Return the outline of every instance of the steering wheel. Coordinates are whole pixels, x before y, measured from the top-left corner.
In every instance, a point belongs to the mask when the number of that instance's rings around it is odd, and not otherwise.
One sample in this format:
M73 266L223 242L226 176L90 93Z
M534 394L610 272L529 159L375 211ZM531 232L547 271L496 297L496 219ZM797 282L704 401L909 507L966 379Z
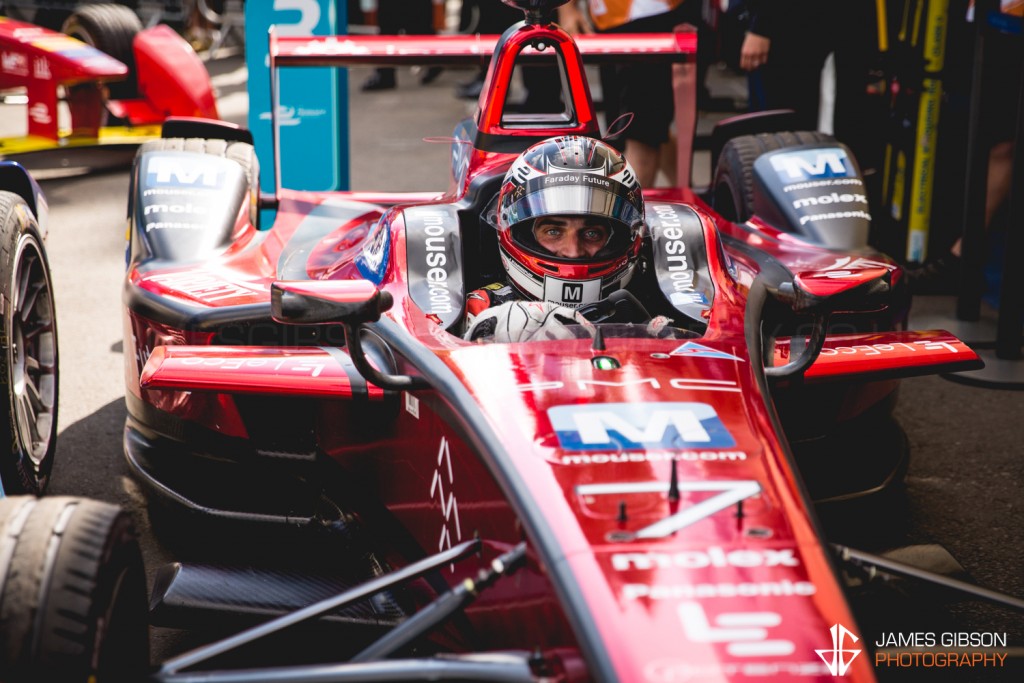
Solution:
M627 290L621 289L614 292L604 299L581 307L577 311L593 323L630 323L639 324L648 322L652 316L638 299Z

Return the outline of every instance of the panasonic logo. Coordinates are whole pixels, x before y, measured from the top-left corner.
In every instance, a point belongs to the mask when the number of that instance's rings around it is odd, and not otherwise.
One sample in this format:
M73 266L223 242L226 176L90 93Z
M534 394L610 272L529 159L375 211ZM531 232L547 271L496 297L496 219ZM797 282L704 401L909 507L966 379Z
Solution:
M674 553L618 553L612 555L612 566L616 571L663 569L670 568L697 569L711 567L794 567L800 564L792 549L770 549L758 550L740 549L727 551L720 547L713 546L704 551L685 551Z
M625 584L623 588L623 597L633 600L644 598L652 600L674 599L737 598L798 596L810 596L816 593L816 585L807 581L798 581L783 580L778 581L731 583L704 583L669 585Z

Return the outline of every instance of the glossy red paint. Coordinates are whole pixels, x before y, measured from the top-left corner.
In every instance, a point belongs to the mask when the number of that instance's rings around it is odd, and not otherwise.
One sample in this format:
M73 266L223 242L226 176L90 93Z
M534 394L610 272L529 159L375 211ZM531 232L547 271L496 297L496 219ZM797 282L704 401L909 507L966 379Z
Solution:
M352 399L356 394L350 376L342 362L352 369L346 353L340 350L328 351L320 348L302 347L272 347L264 348L217 346L159 346L151 354L140 377L142 389L172 389L184 391L201 391L281 395L320 398ZM385 392L374 385L360 382L365 397L371 400L381 400Z
M219 119L212 83L204 65L190 45L168 26L158 25L140 32L134 39L133 45L140 92L150 107L157 113L159 122L168 116L189 116L213 119Z
M398 64L417 63L438 63L464 65L475 64L492 57L501 36L490 34L468 35L412 36L333 36L308 38L277 36L273 55L280 66L385 64L391 61ZM588 62L650 61L654 57L681 55L688 62L696 58L696 36L691 33L669 34L596 34L575 36L575 42L581 55ZM537 50L527 49L524 54L525 59L541 56ZM531 32L545 31L552 35L552 26L537 26Z
M809 381L861 378L904 377L917 375L956 372L979 361L977 354L956 337L943 330L929 330L850 335L832 335L828 337L818 358L804 374L804 378ZM774 354L774 365L784 365L790 359L790 339L778 339Z

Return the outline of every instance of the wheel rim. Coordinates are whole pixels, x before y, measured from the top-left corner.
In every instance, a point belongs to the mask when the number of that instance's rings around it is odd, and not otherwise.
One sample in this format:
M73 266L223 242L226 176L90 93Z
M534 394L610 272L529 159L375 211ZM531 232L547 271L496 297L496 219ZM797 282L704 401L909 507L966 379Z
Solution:
M11 326L9 337L8 359L11 370L13 411L17 427L16 436L19 450L28 456L38 471L49 450L56 402L56 341L51 287L40 247L32 237L26 237L21 241L16 255L10 316Z

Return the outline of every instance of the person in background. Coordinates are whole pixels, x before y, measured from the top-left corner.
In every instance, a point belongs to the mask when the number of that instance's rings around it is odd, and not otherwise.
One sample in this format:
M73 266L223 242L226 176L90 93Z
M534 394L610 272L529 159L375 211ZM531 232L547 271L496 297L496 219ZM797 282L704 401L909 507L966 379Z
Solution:
M750 23L741 47L740 67L757 75L762 89L750 101L763 103L765 109L791 109L796 113L798 130L818 130L822 71L829 54L835 54L836 84L834 127L835 136L851 148L862 165L871 165L877 154L869 121L866 82L874 46L875 26L874 3L858 0L851 2L838 2L823 0L746 0Z
M396 35L404 33L410 35L431 35L435 33L435 15L434 2L430 0L362 0L363 11L370 14L376 11L376 22L382 35ZM380 67L362 84L361 91L376 91L396 88L396 70L391 67ZM426 69L420 79L420 83L426 85L436 79L443 70L437 66Z
M645 187L653 187L659 168L669 169L669 184L674 183L674 163L666 163L660 158L664 144L670 139L670 127L674 114L671 65L644 65L611 67L602 71L602 82L607 118L610 122L627 112L634 115L631 123L622 134L625 139L623 153L636 170L640 184ZM671 32L675 26L684 23L701 26L701 3L697 0L601 0L588 2L586 15L580 8L578 0L572 0L559 9L559 24L571 35L589 32L591 22L598 32L617 33L650 33ZM698 64L698 91L704 87L700 74L705 70Z

